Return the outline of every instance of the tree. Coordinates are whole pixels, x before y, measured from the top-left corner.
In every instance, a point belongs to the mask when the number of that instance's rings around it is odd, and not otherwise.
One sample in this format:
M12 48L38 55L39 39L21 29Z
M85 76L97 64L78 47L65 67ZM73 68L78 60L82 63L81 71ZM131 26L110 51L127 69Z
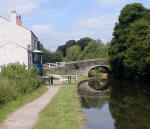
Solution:
M52 56L52 62L61 62L63 58L63 56L61 52L59 51L57 51L52 54L53 58Z
M40 49L43 53L43 63L57 62L61 62L63 57L63 56L62 52L58 51L54 52L52 52L44 48L43 44L41 44L40 47Z
M119 17L119 23L116 23L114 30L113 36L114 36L110 44L109 51L109 58L112 70L114 77L119 78L136 79L148 80L150 76L150 66L149 68L150 60L150 14L150 10L145 8L140 4L131 4L129 5L128 5L123 8Z
M103 44L101 40L94 41L94 40L90 42L85 48L83 52L82 57L84 59L90 59L101 58L105 58L107 54L106 46Z
M92 41L93 39L86 37L87 38L83 38L77 41L76 45L79 45L80 46L82 51L83 51L88 44L88 43Z
M43 63L47 63L51 62L52 56L53 56L51 51L48 50L44 48L43 44L40 44L40 51L44 52L43 53Z
M62 52L64 58L66 55L67 46L65 45L61 45L63 46L59 46L56 51L58 51Z
M72 46L76 45L76 41L74 40L70 40L66 42L67 49L68 48Z
M81 48L78 46L73 46L67 49L66 58L67 61L76 61L80 60L81 56Z

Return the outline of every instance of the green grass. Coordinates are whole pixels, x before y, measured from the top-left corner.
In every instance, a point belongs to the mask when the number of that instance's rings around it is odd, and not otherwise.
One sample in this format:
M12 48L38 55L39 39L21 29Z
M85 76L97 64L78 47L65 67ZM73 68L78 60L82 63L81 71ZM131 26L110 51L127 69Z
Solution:
M47 106L40 114L40 115L39 119L37 123L33 129L81 129L80 124L80 122L83 118L81 111L79 107L80 107L80 99L77 93L77 88L76 84L64 84L61 88L57 94Z
M62 75L66 75L67 73L55 72L49 69L45 69L47 75L48 74L55 74Z
M39 88L35 91L29 94L27 94L23 96L18 97L17 100L13 101L9 101L11 102L4 104L6 105L1 105L0 108L0 124L6 119L9 114L25 104L30 102L36 98L40 96L45 92L46 92L47 88L44 86L43 86Z

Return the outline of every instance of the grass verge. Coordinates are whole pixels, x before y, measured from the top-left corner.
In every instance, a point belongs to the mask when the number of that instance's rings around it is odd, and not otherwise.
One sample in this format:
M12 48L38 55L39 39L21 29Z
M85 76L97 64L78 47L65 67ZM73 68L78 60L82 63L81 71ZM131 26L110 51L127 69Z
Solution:
M45 92L46 92L47 88L44 86L43 86L39 88L35 91L29 94L27 94L23 96L18 97L17 100L13 101L11 101L5 104L6 105L1 105L0 108L0 124L5 120L10 113L14 111L18 108L24 105L25 104L30 102L36 98L40 96Z
M77 84L64 84L61 88L57 94L47 106L40 114L40 115L39 119L37 123L33 129L81 129L80 122L80 121L84 119L81 112L80 107L80 97L78 96L77 89ZM80 78L79 77L79 81L84 78L84 77Z

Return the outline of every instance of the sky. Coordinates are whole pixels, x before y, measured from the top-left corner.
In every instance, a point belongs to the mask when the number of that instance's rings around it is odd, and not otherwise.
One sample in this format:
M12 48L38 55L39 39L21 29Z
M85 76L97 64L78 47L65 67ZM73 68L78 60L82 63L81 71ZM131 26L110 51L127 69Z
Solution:
M134 3L142 3L145 7L150 8L150 0L0 0L0 9L1 7L0 16L5 18L10 19L10 14L11 10L16 10L18 15L22 15L23 26L32 30L44 46L51 51L55 51L59 45L63 45L66 41L71 40L79 40L80 38L89 37L95 39L101 39L105 43L111 41L112 37L113 29L115 24L118 20L118 17L122 8L127 4Z

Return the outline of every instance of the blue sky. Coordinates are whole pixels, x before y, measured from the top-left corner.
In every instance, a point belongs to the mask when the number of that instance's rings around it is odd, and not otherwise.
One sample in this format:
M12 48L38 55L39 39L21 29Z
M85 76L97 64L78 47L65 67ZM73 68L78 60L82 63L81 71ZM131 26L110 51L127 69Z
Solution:
M9 19L11 10L16 9L17 13L22 15L23 25L24 26L32 30L36 34L39 39L45 46L47 48L53 51L60 45L64 44L68 40L73 39L77 40L84 37L90 37L96 39L102 39L105 43L111 40L114 25L118 18L120 11L126 4L133 3L142 3L145 7L150 8L150 4L149 0L4 0L0 2L0 9L1 7L0 16L1 16Z

